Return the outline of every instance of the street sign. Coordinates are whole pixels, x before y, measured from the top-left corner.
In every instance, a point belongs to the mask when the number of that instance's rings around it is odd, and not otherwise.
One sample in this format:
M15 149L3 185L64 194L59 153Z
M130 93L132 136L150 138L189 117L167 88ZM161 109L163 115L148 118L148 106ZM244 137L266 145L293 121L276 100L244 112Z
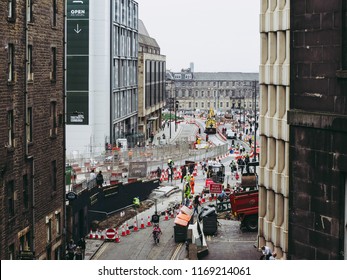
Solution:
M223 189L223 185L218 183L219 184L213 183L211 184L210 185L210 193L213 194L217 194L221 193Z
M106 231L106 238L109 239L114 239L116 235L116 231L112 228L108 228Z
M66 198L70 201L77 199L78 195L74 192L71 191L66 194Z

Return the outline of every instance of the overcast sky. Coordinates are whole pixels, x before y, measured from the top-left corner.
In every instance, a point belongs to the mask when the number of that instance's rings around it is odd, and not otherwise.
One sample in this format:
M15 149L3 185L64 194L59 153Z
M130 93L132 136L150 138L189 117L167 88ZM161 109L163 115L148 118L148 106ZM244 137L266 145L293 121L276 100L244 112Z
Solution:
M139 17L144 23L151 37L155 38L161 49L161 54L166 55L167 69L174 71L179 71L183 68L189 68L190 62L194 62L195 72L259 72L260 47L259 20L260 4L258 0L139 0L135 0L139 5Z

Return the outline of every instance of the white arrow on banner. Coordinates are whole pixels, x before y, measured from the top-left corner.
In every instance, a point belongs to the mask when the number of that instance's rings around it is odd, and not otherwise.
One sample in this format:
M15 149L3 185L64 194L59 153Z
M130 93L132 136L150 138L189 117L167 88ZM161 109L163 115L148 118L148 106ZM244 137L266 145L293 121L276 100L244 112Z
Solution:
M80 30L78 23L76 29L73 30L77 33L77 34L81 32L82 30L81 28Z

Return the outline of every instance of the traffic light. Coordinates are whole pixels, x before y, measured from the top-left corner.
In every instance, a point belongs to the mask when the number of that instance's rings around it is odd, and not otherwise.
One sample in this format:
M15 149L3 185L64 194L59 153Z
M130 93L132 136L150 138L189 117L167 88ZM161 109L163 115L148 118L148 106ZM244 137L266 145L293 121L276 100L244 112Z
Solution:
M178 110L179 106L179 102L177 99L175 102L175 109Z

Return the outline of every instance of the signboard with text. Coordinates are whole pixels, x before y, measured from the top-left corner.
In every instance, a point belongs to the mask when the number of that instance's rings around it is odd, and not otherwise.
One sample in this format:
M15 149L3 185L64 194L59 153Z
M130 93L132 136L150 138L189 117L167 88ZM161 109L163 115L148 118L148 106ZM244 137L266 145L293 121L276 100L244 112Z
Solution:
M221 193L223 189L223 185L218 183L213 183L211 184L210 185L210 193L213 194L217 194Z
M67 116L66 122L70 125L89 125L89 40L89 0L67 0L67 10L66 31L67 35L66 52L67 57L66 62L67 67L66 74L66 78L67 104L66 108Z
M142 178L147 176L147 162L130 162L129 165L129 177L132 178Z

